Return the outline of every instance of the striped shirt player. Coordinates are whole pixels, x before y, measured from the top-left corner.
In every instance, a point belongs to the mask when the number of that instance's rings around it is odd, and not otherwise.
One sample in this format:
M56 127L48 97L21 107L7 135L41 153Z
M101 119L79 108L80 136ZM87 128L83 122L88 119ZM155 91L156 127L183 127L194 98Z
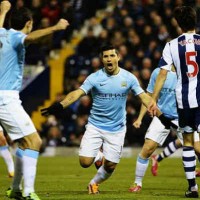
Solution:
M174 16L183 32L183 34L178 37L167 43L163 51L162 58L159 64L160 64L161 69L157 79L154 91L153 97L156 99L162 87L167 75L167 72L171 70L172 65L175 65L178 81L176 87L176 96L178 107L179 121L179 125L184 135L183 158L182 156L186 176L189 185L188 189L185 194L186 197L198 198L198 187L195 180L195 172L196 160L195 156L193 139L194 135L194 131L200 132L200 85L199 81L200 77L199 71L200 57L200 35L195 33L196 19L196 13L194 9L188 6L183 6L181 7L177 7L174 12Z
M118 62L120 58L115 48L111 46L104 46L101 51L101 58L104 68L90 75L84 82L80 88L68 94L65 99L61 102L51 106L51 107L42 109L42 114L45 115L51 114L62 111L62 110L76 101L82 96L91 92L93 102L90 114L84 135L81 142L79 154L79 159L81 166L85 168L91 166L101 147L102 147L105 160L104 165L99 168L97 173L88 185L88 194L94 194L99 193L98 189L98 185L110 177L120 159L122 151L126 129L126 102L129 90L131 91L140 98L143 103L147 106L153 99L145 93L141 88L138 81L134 75L118 66Z

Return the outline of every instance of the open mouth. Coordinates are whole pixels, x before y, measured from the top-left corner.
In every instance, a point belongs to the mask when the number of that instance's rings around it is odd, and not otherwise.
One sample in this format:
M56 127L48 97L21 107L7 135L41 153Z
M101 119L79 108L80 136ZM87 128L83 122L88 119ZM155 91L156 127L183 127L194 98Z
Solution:
M108 69L112 69L113 67L112 63L108 63L107 65Z

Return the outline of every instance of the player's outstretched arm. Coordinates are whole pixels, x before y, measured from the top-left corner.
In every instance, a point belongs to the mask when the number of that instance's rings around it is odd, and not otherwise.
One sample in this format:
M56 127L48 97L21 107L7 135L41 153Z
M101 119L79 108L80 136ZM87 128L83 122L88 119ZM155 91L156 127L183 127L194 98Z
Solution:
M25 38L25 42L26 46L28 44L38 42L36 41L40 39L40 38L53 33L54 32L62 30L65 30L69 25L68 21L64 19L60 19L58 23L55 25L47 28L34 31L28 34L29 35Z
M2 28L4 23L7 12L10 10L11 6L10 2L6 0L5 0L1 2L0 5L0 28Z
M70 105L79 99L80 97L85 95L85 93L82 89L79 89L75 90L71 92L67 95L63 101L56 103L51 106L50 107L41 109L41 113L43 116L47 116L52 114L53 115L61 112L62 110Z

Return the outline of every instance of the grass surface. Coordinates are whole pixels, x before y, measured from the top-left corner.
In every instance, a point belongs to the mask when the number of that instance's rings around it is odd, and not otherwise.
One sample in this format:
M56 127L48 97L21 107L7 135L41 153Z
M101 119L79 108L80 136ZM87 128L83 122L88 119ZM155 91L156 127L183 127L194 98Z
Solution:
M123 200L173 200L171 199L178 200L185 199L184 194L187 187L187 181L185 180L185 176L183 172L182 162L180 158L173 158L162 161L159 171L159 175L156 177L152 176L149 168L144 179L141 193L137 194L129 193L128 189L133 180L135 168L135 159L127 158L123 158L121 161L112 177L101 185L100 188L101 193L98 195L88 195L86 188L89 181L94 175L96 171L94 165L87 169L83 169L79 166L78 157L56 157L48 158L40 157L38 165L38 172L36 180L36 191L42 200L91 200L89 199L98 200L116 200L114 199ZM4 195L6 190L12 181L7 177L6 167L2 159L0 159L0 200L8 199ZM200 182L198 178L196 183Z

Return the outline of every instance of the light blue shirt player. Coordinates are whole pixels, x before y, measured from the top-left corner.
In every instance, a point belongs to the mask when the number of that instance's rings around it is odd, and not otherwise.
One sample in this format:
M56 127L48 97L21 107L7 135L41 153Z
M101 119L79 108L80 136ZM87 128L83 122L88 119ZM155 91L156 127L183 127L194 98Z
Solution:
M108 75L105 71L105 69L102 69L92 74L88 77L80 88L87 94L91 91L93 102L89 118L87 123L91 124L100 129L111 132L116 132L125 129L126 121L126 103L128 92L131 91L136 95L144 92L142 88L141 88L137 79L134 75L123 69L121 67L119 73L116 75Z
M12 29L7 30L3 28L0 28L0 80L0 90L14 90L18 91L21 89L22 83L24 64L25 52L24 41L26 37L27 36L23 33Z
M177 82L177 77L175 72L171 71L169 71L168 75L167 73L167 78L160 93L158 100L157 105L162 113L167 117L171 119L178 119L177 106L176 101L175 90ZM156 68L152 73L147 89L147 90L149 93L153 93L154 89L155 81L156 83L157 75L159 74L160 68Z

